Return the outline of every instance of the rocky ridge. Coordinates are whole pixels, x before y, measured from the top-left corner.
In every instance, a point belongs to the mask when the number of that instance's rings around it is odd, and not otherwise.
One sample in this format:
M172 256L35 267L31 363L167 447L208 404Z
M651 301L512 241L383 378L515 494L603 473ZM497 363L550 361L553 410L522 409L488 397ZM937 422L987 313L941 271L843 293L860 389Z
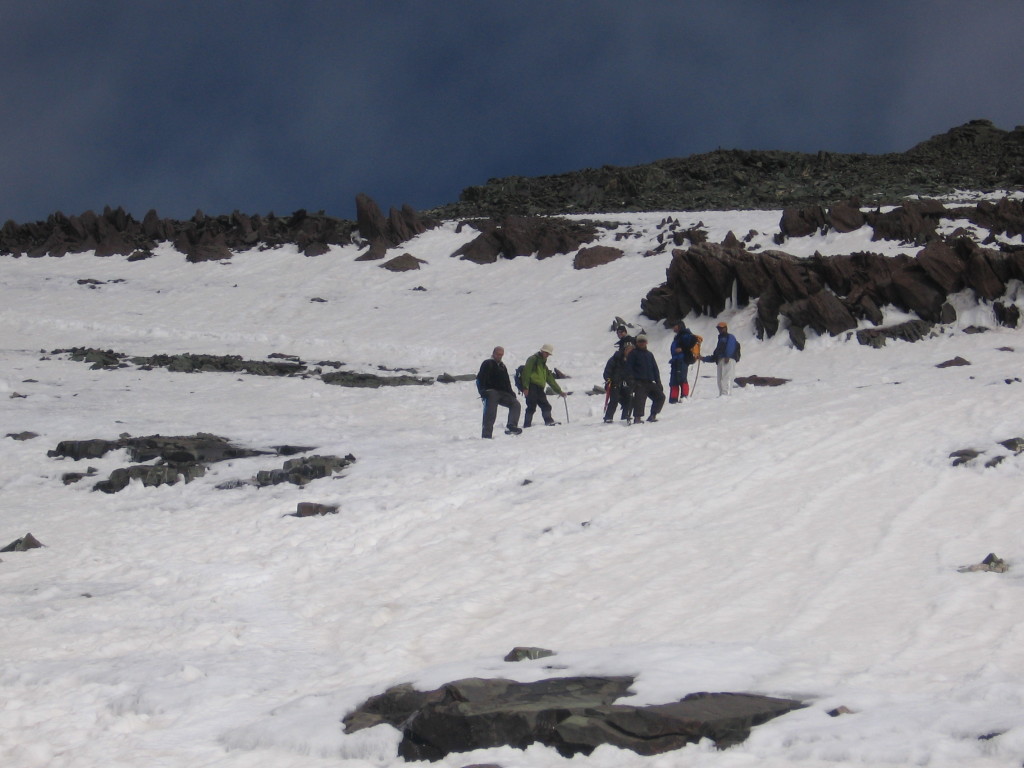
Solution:
M430 215L448 219L455 218L630 211L771 209L807 205L829 205L855 197L870 205L891 205L913 196L935 197L966 189L990 192L1024 187L1024 125L1005 132L990 121L978 119L935 136L901 153L879 154L809 153L726 149L628 167L605 166L534 178L514 176L494 179L462 190L459 201L430 210Z

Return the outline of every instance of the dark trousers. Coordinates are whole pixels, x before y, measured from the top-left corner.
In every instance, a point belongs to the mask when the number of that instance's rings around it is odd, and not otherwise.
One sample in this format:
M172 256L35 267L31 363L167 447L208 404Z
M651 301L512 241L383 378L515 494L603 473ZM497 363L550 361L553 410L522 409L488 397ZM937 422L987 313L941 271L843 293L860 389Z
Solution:
M661 384L653 381L636 380L634 384L633 401L634 419L639 420L643 419L647 397L651 399L652 404L650 416L654 419L660 411L665 403L665 395Z
M485 390L482 432L482 437L491 437L499 405L508 408L507 428L517 427L521 410L521 406L517 397L511 392L493 389Z
M613 420L616 408L621 405L621 419L625 420L631 417L632 387L628 384L623 384L619 386L612 386L609 392L609 396L604 418L607 421Z
M532 426L532 420L537 408L539 407L545 424L553 423L552 412L552 407L549 402L545 393L544 389L541 385L530 383L526 398L526 408L523 426L526 428Z

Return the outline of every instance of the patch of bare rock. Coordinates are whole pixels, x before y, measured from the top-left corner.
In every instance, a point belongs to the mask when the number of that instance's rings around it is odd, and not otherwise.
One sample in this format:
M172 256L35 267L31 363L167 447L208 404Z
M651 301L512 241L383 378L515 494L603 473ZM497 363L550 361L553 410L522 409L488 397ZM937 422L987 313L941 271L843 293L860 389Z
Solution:
M554 747L562 756L588 755L600 745L611 745L645 755L661 754L709 738L722 750L745 740L753 727L805 706L804 702L748 693L693 693L677 701L658 705L636 706L628 704L634 679L629 676L554 677L524 684L507 679L468 678L454 681L430 691L420 691L405 683L367 700L342 720L348 733L386 723L402 731L398 752L403 759L437 761L450 754L500 746L524 749L534 743Z

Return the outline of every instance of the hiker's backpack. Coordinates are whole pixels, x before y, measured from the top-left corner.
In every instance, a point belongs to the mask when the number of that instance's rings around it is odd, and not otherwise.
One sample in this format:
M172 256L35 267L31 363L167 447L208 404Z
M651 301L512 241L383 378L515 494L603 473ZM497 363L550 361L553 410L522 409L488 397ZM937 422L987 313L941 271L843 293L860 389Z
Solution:
M525 366L521 365L515 369L514 376L514 383L516 390L522 392L523 390L522 374Z
M692 337L695 341L690 348L684 350L685 359L688 364L691 364L697 361L701 356L701 344L703 339L700 335L693 334Z

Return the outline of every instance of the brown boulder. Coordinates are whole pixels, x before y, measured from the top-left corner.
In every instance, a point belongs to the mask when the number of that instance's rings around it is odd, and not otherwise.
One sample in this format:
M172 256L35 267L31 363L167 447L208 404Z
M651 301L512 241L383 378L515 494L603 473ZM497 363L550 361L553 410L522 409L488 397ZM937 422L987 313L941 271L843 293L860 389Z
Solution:
M574 258L573 267L578 270L591 268L607 264L622 257L625 253L620 249L608 246L594 246L580 249Z

